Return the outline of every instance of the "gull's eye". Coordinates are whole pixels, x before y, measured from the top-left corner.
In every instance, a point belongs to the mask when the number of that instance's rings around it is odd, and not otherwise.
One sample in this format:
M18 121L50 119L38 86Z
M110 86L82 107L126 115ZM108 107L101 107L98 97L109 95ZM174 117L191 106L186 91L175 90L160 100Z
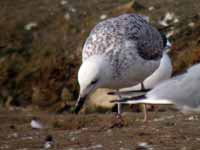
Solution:
M96 84L98 80L97 78L95 81L94 79L91 83L91 85Z

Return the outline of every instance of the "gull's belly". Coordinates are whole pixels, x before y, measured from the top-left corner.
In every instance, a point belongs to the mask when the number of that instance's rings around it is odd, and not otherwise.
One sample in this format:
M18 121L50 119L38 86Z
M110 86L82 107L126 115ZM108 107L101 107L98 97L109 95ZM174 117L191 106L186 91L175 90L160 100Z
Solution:
M137 84L142 82L149 76L158 68L160 61L158 60L156 61L151 61L144 63L137 64L129 66L129 68L124 69L117 71L120 72L117 76L113 76L112 79L111 78L106 86L105 84L105 88L109 88L116 89L124 88L136 85Z

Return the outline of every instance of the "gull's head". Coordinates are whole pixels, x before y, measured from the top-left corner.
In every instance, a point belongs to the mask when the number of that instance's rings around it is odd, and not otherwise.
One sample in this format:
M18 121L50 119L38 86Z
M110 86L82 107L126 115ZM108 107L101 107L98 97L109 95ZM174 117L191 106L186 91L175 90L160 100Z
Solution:
M107 74L109 74L105 71L108 70L106 63L106 60L101 56L100 56L96 55L98 56L93 56L89 58L85 61L83 63L80 67L80 68L78 72L78 81L80 86L80 90L79 97L76 104L75 109L75 113L78 113L82 107L88 95L94 91L98 88L102 87L106 84L107 78Z

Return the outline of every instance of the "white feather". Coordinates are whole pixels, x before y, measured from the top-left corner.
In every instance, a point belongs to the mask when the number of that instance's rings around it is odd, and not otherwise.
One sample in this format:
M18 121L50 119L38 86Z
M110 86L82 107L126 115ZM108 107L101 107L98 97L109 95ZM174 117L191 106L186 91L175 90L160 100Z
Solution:
M154 87L159 83L170 78L172 73L172 66L171 61L169 57L166 52L164 52L160 64L158 68L154 73L144 80L143 84L144 84L145 89L152 89ZM137 84L137 85L127 88L124 88L120 90L120 92L124 92L133 91L141 90L142 89L141 84Z
M156 87L146 94L147 99L137 100L130 100L125 103L134 104L142 103L155 104L153 103L159 104L163 104L166 102L174 103L177 107L178 108L184 111L200 111L200 91L199 93L200 85L200 64L197 64L188 69L187 72L181 75L174 77L159 84Z

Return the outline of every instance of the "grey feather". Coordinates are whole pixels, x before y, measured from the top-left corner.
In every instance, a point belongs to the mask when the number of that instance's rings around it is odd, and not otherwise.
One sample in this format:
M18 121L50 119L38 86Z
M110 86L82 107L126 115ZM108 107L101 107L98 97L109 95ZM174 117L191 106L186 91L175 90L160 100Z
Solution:
M197 64L188 69L189 70L185 73L179 76L177 76L160 84L157 86L147 94L147 98L156 99L161 99L163 98L168 99L175 103L178 107L182 107L187 106L194 109L199 107L200 105L200 91L199 93L200 85L200 64Z
M107 53L113 53L110 55L116 55L119 53L125 53L123 52L128 50L126 49L133 48L126 45L127 42L132 43L135 47L137 49L132 49L132 51L137 50L140 56L143 58L148 60L157 59L162 57L163 43L162 38L159 32L146 21L142 16L134 14L125 14L118 17L115 17L104 21L97 24L91 32L88 38L87 39L83 49L83 61L90 57L90 56L99 54L101 55ZM132 54L130 51L130 55Z

